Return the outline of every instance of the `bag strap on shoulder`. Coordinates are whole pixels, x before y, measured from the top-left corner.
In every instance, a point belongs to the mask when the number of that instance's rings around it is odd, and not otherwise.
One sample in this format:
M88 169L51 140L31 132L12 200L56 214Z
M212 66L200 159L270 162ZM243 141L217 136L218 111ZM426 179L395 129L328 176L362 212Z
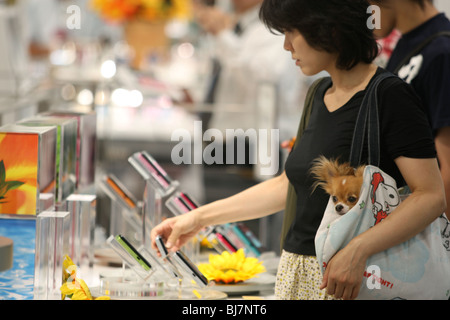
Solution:
M384 72L375 76L366 89L366 93L362 101L355 125L349 160L351 166L356 167L360 165L362 160L362 154L365 142L367 140L368 152L368 164L376 166L379 166L380 160L380 138L379 125L378 102L378 85L384 80L391 77L395 77L395 75L389 72Z

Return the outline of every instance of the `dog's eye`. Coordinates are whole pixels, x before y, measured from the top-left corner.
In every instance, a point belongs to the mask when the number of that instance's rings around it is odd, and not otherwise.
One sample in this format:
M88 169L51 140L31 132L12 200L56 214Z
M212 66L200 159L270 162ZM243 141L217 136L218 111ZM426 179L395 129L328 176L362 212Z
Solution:
M348 199L349 202L352 203L357 201L357 198L353 196L350 196Z
M333 196L332 199L333 202L337 202L338 200L339 199L335 196Z

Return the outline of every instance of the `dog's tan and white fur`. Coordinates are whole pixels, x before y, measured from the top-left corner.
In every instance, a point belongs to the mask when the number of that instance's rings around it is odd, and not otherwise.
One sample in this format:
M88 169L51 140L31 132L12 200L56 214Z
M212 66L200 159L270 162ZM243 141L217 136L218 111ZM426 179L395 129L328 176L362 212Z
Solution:
M315 160L311 169L311 173L317 181L313 185L315 191L318 186L322 188L330 195L335 206L335 210L337 214L342 215L348 212L358 201L363 180L363 175L365 166L361 166L355 169L348 164L350 163L340 163L336 160L330 160L322 156Z

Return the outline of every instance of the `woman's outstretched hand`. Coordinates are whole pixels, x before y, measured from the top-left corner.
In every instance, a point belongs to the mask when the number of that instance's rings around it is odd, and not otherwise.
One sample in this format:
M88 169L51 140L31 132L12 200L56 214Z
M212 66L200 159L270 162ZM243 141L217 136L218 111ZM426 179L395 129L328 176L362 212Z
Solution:
M177 251L201 230L203 226L200 225L196 210L190 212L182 215L167 219L151 230L151 240L152 248L158 251L155 240L156 236L159 235L165 240L165 244L168 250L173 251Z

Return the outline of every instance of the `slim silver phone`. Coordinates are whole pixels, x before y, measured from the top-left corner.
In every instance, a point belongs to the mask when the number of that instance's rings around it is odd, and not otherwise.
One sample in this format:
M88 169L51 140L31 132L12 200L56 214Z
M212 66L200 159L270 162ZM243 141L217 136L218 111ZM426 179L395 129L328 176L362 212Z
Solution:
M197 267L182 251L179 250L175 252L174 257L180 266L190 275L194 278L199 285L204 287L208 285L209 281L207 279L200 271Z

